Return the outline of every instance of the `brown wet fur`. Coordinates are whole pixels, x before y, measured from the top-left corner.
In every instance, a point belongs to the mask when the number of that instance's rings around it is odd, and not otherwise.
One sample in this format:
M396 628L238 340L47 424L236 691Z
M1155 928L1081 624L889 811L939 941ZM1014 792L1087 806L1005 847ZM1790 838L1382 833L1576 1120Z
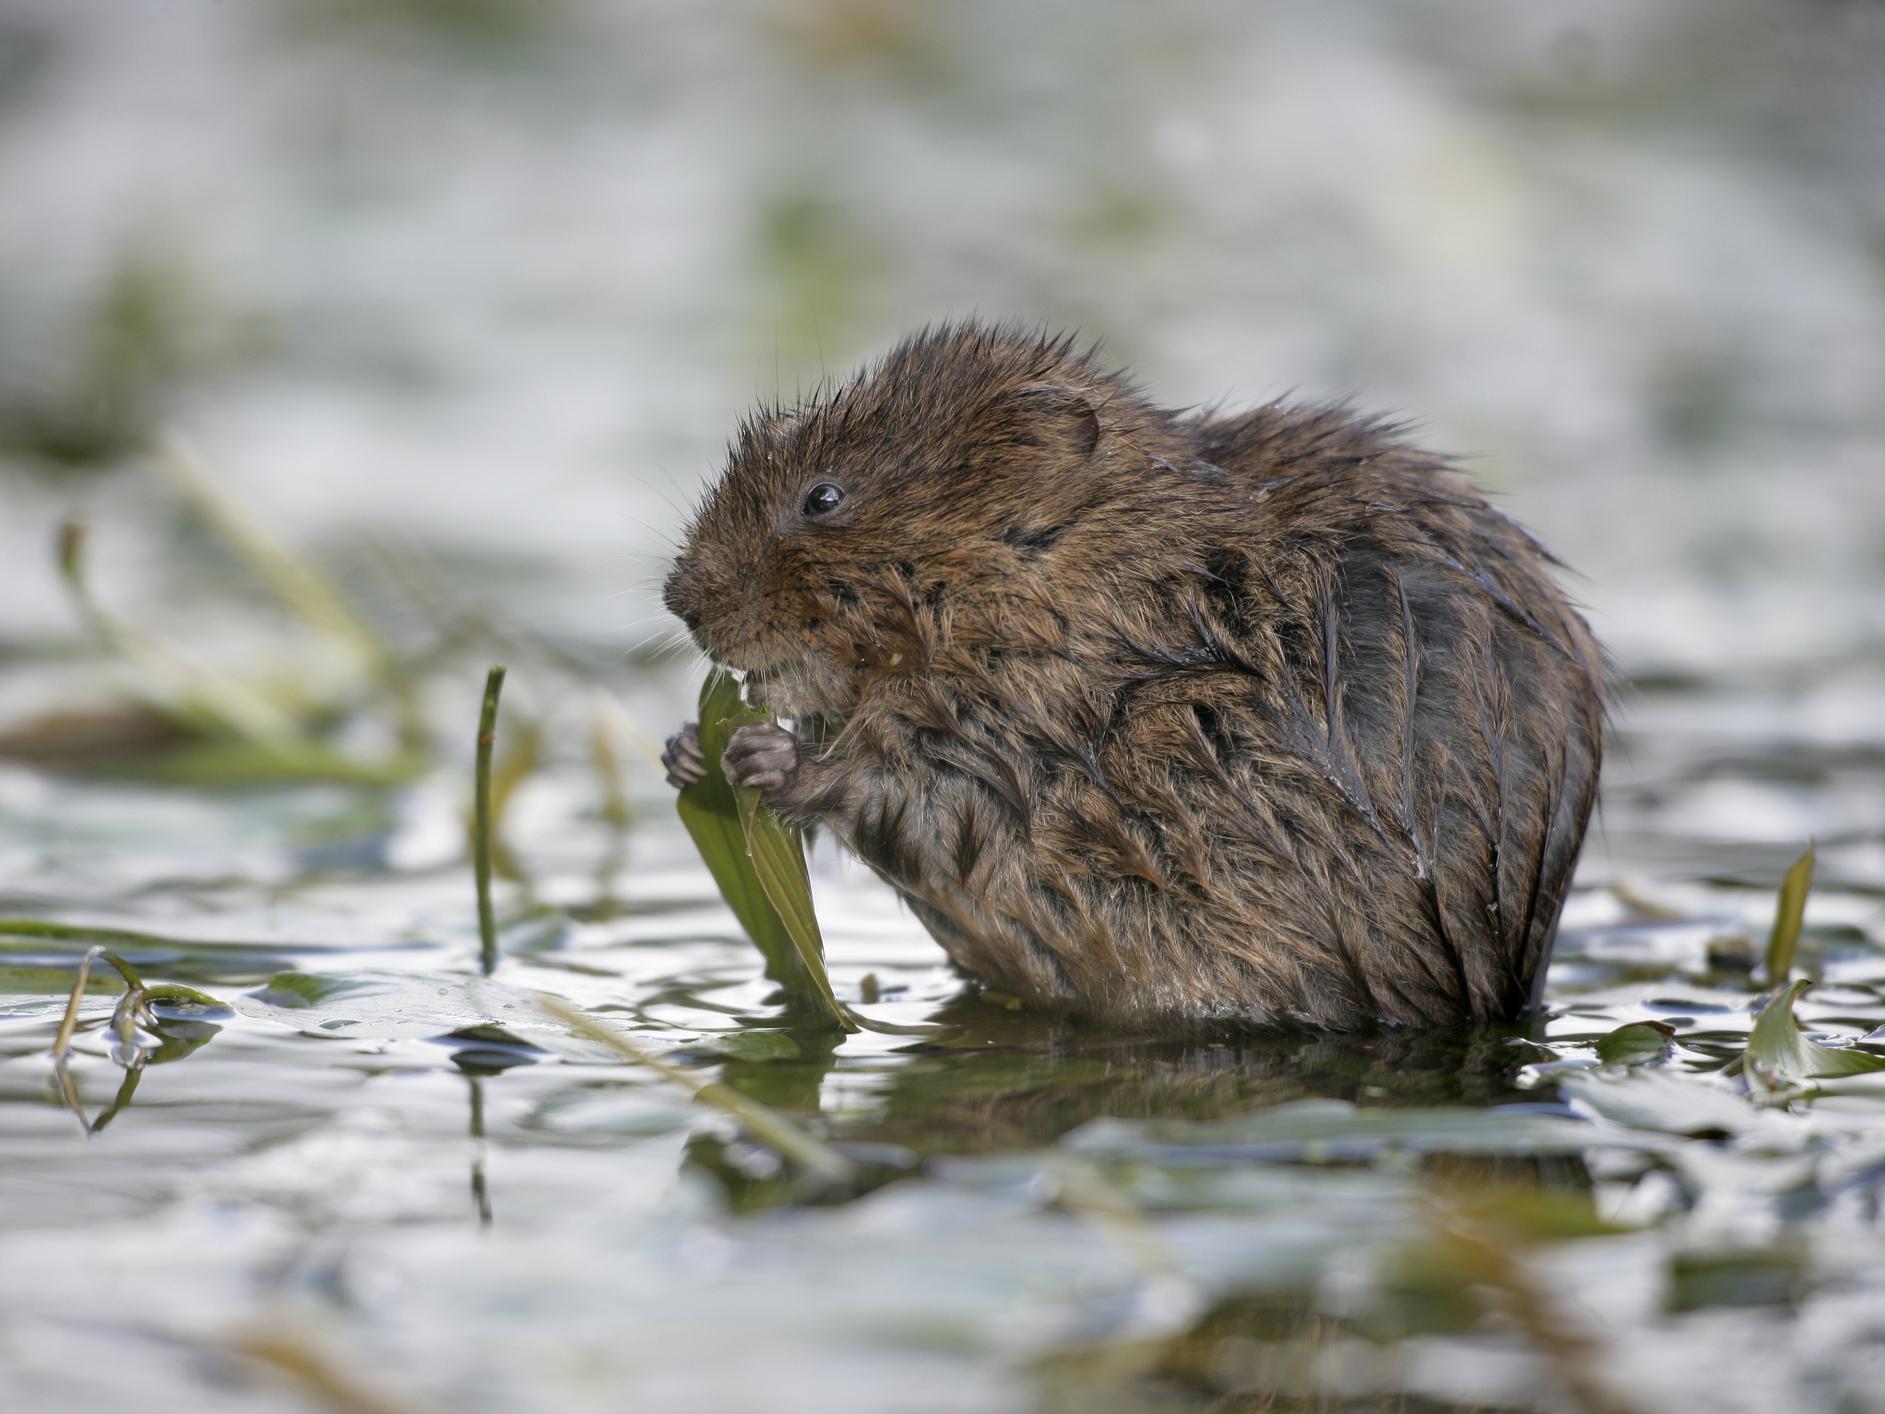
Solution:
M1604 708L1603 659L1587 627L1552 581L1550 556L1440 459L1345 407L1271 405L1230 417L1163 411L1067 341L969 323L925 330L855 380L796 409L764 412L745 425L667 583L666 600L713 658L750 674L750 694L796 724L766 803L788 821L827 828L898 890L964 970L1033 1004L1139 1029L1298 1022L1334 1027L1510 1018L1534 1004L1597 786ZM815 520L801 509L809 488L827 481L845 491L837 511ZM781 742L751 744L776 768Z

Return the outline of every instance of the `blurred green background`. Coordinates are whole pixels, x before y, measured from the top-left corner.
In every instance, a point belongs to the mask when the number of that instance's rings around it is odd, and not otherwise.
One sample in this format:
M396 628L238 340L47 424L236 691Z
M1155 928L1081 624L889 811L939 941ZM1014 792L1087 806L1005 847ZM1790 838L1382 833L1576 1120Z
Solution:
M51 524L79 507L118 549L97 564L124 592L163 595L178 567L132 477L157 426L182 428L232 484L307 539L342 544L363 527L514 565L510 610L602 649L652 628L657 563L747 405L842 373L920 321L975 311L1086 330L1174 404L1340 395L1413 417L1571 561L1600 631L1628 668L1687 669L1878 651L1885 622L1885 6L1859 0L1673 0L1657 4L909 4L872 0L706 5L553 0L10 0L0 13L0 633L13 640L65 633L70 617L42 563Z

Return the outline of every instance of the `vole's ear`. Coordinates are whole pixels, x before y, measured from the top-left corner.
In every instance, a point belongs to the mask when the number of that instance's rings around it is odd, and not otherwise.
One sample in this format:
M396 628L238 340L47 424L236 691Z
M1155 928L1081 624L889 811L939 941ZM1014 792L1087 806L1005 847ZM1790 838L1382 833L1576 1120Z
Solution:
M740 452L755 452L779 444L801 417L797 409L761 407L741 422L734 449Z
M1010 441L1020 445L1030 445L1077 462L1085 460L1094 450L1102 433L1098 411L1090 395L1081 389L1059 384L1037 384L1020 387L1004 399L1001 407Z

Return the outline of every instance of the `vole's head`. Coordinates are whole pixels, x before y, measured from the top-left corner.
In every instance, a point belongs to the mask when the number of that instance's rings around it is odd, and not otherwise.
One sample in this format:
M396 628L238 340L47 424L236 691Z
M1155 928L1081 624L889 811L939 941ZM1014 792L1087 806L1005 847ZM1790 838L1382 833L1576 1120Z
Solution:
M1042 589L1092 567L1096 546L1153 457L1185 454L1176 424L1062 341L965 324L924 331L854 381L801 407L759 414L741 428L724 475L706 496L665 587L665 602L713 659L753 675L762 699L785 715L845 712L865 674L917 670L944 656L1007 646L1041 616Z

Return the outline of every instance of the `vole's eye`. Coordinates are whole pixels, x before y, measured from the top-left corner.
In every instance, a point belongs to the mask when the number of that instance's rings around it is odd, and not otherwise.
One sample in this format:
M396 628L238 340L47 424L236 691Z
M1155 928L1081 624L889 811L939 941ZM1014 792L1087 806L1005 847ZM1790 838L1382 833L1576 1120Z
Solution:
M841 487L829 482L822 482L814 485L807 493L802 505L802 511L806 516L815 518L831 513L844 501L845 493Z

